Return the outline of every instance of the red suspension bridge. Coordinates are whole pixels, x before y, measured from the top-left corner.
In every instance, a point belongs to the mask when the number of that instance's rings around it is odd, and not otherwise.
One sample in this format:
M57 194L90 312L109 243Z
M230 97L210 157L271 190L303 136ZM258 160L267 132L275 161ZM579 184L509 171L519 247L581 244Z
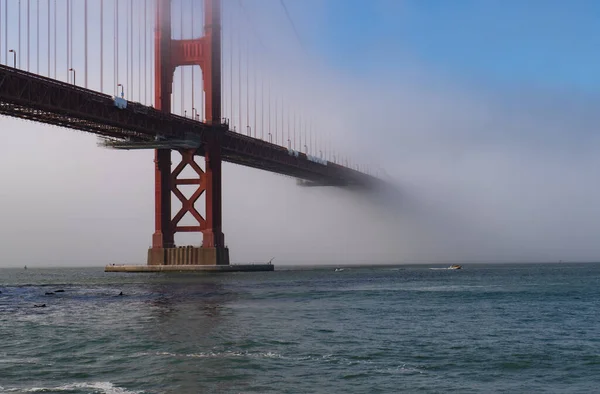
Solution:
M311 121L286 102L273 75L260 68L261 58L252 55L250 39L236 28L236 18L247 12L242 1L203 0L82 0L0 0L0 114L93 133L101 137L101 145L116 149L155 149L155 229L148 255L148 265L229 265L229 254L222 229L221 182L221 165L224 161L294 177L305 186L333 186L371 190L389 186L363 165L352 164L346 155L336 152ZM202 233L202 247L175 247L175 235L179 232ZM181 153L181 160L172 169L172 150ZM180 188L192 184L196 190L187 198ZM181 208L173 215L172 194L181 202ZM205 204L202 215L196 204L203 195ZM181 176L186 166L193 170L193 177ZM192 217L193 225L182 225L182 218ZM197 161L198 156L204 156L204 166ZM256 33L253 40L260 44L260 37Z

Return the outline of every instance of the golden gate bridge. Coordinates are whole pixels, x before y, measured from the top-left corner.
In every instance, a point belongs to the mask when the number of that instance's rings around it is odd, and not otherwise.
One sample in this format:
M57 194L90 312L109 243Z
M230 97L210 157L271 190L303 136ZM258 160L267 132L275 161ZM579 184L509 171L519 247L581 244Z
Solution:
M222 228L221 183L221 165L224 161L294 177L304 186L331 186L373 191L392 187L373 173L368 166L353 163L348 156L334 150L326 135L310 117L293 108L294 100L285 98L279 77L260 68L262 59L253 53L253 45L263 45L256 31L244 32L238 28L238 18L249 15L243 1L145 0L0 0L0 114L92 133L101 137L100 145L115 149L150 149L155 151L155 228L146 268L155 270L207 268L238 269L272 269L272 265L232 268ZM202 246L176 246L174 235L179 232L202 233ZM181 208L172 215L172 194L181 202ZM194 185L195 191L187 198L181 189L185 185ZM172 169L172 154L176 150L182 159ZM203 195L206 202L201 214L196 204ZM194 225L182 225L183 217L191 217ZM193 177L182 176L185 168L192 168Z

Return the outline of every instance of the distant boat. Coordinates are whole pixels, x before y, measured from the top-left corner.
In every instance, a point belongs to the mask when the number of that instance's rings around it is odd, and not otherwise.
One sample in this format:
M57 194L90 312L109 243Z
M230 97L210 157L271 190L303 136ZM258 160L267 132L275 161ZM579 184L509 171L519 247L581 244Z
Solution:
M342 268L337 268L336 267L335 272L339 272L345 270Z
M446 269L453 270L462 269L462 266L460 265L454 264L449 267Z
M27 266L25 264L24 269L27 270Z

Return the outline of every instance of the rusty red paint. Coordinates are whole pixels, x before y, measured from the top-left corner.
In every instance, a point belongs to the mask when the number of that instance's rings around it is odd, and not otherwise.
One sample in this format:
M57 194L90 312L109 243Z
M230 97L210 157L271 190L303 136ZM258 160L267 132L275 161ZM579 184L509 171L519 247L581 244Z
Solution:
M153 241L153 248L174 247L174 234L181 231L190 232L203 232L203 247L224 247L224 237L222 230L221 148L218 133L213 133L203 147L206 166L204 173L194 161L196 151L182 151L182 161L171 174L170 150L156 150L155 171L155 230ZM171 0L158 0L157 7L155 38L155 98L156 108L164 112L170 112L173 77L176 67L187 65L196 65L201 67L204 81L206 122L211 126L221 125L221 41L220 0L205 0L205 32L203 37L183 40L172 39L171 28ZM197 180L178 180L177 176L186 165L190 166L200 175ZM199 184L198 188L190 199L186 199L176 186L179 184ZM206 194L206 218L202 217L193 205L204 191ZM171 220L171 191L182 203L182 208ZM198 222L199 226L177 226L179 222L188 211Z

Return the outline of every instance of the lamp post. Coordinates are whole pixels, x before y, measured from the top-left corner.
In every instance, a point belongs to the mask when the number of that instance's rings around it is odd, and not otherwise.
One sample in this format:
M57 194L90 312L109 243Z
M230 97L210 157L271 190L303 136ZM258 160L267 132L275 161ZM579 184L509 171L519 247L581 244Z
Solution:
M73 84L76 85L76 72L74 68L69 68L68 72L73 72Z
M272 133L269 132L268 134L269 138L269 143L272 143Z
M305 150L305 154L309 155L308 154L308 148L306 144L304 146Z
M16 68L16 61L17 53L14 49L10 49L9 52L9 53L13 53L13 68Z
M117 89L120 85L121 89L121 98L124 98L124 88L123 84L119 83L117 85Z
M288 137L287 141L288 143L288 149L291 150L291 141Z

